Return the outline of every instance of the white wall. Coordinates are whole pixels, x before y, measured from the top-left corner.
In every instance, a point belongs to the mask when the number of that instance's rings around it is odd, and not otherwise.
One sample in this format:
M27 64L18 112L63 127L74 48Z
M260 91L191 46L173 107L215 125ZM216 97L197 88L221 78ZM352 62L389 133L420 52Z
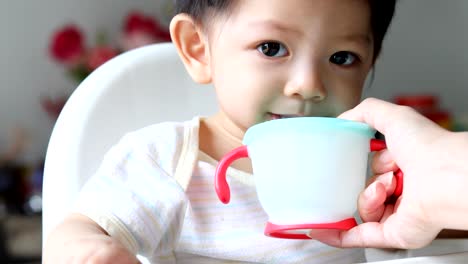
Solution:
M41 110L39 99L40 95L70 93L77 84L67 78L62 67L51 60L48 54L48 45L51 33L66 23L75 22L84 29L89 42L93 41L97 29L101 28L108 31L110 37L116 36L121 28L123 19L129 10L136 9L161 17L165 16L164 7L168 0L42 0L38 1L24 0L0 0L0 132L0 153L7 147L11 128L17 125L24 127L29 135L30 139L24 159L31 160L39 159L44 155L52 127L54 122Z
M0 152L6 147L8 130L16 124L24 127L28 130L30 137L27 159L38 159L44 154L53 123L41 109L39 103L39 96L48 93L70 92L75 84L66 78L61 67L51 61L47 53L47 46L51 32L64 23L74 21L83 27L90 38L98 28L109 30L111 36L119 30L123 18L128 10L134 8L141 9L156 15L163 14L161 0L44 0L37 1L25 0L0 0L0 129ZM374 84L365 94L391 100L395 94L405 92L430 91L440 95L444 106L457 113L468 112L468 108L465 102L468 97L468 82L466 70L468 65L468 15L468 0L400 0L395 20L386 41L381 59L378 64Z
M451 0L447 1L433 0L401 0L391 29L384 45L381 59L377 65L374 84L367 91L366 96L373 96L391 100L396 94L403 93L431 92L439 95L444 107L458 115L468 113L468 14L468 0Z

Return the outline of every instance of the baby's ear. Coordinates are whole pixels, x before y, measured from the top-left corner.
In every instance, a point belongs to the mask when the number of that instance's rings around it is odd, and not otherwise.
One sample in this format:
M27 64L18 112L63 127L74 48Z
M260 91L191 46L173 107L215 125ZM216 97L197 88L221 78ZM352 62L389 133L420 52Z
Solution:
M170 31L172 40L187 70L195 82L203 84L210 83L212 79L211 76L210 60L209 56L207 39L204 34L202 28L189 16L185 14L177 14L172 20L170 26Z

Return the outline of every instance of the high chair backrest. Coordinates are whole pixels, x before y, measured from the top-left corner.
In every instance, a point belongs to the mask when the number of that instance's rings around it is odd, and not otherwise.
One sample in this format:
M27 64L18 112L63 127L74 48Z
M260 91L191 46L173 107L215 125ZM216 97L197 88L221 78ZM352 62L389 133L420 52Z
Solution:
M188 120L197 115L208 115L214 113L216 106L214 90L211 86L195 84L187 73L177 54L175 47L170 43L151 45L130 51L120 55L106 63L91 74L81 83L68 100L55 125L50 139L45 162L43 188L43 242L51 230L61 221L75 200L82 185L98 167L106 151L126 133L145 126L163 121L179 121Z

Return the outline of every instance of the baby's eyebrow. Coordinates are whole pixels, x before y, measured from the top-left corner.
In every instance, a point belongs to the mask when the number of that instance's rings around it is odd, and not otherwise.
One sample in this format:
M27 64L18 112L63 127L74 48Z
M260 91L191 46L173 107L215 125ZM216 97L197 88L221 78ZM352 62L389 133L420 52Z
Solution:
M292 32L298 34L304 34L301 30L280 22L276 20L270 19L266 19L268 20L263 20L250 22L248 23L248 27L261 27L265 28L274 29L281 31L288 32Z
M351 42L355 42L360 44L368 46L371 45L372 41L372 37L366 34L359 33L353 34L353 33L351 34L344 35L342 36L338 36L337 39L343 40Z

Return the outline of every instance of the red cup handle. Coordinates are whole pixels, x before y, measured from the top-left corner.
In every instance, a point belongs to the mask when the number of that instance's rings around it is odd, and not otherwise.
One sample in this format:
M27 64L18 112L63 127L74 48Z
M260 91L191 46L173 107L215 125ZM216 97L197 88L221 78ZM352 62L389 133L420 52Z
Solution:
M399 168L398 170L394 172L394 174L396 181L396 186L395 190L393 194L394 197L398 197L401 196L403 189L403 173ZM370 144L370 150L373 151L379 151L383 150L387 148L385 141L376 139L371 139Z
M226 180L226 173L229 166L237 159L249 157L248 153L247 146L243 146L236 148L225 155L219 162L216 169L215 176L215 188L218 198L225 204L229 203L230 199L230 189L228 184Z

